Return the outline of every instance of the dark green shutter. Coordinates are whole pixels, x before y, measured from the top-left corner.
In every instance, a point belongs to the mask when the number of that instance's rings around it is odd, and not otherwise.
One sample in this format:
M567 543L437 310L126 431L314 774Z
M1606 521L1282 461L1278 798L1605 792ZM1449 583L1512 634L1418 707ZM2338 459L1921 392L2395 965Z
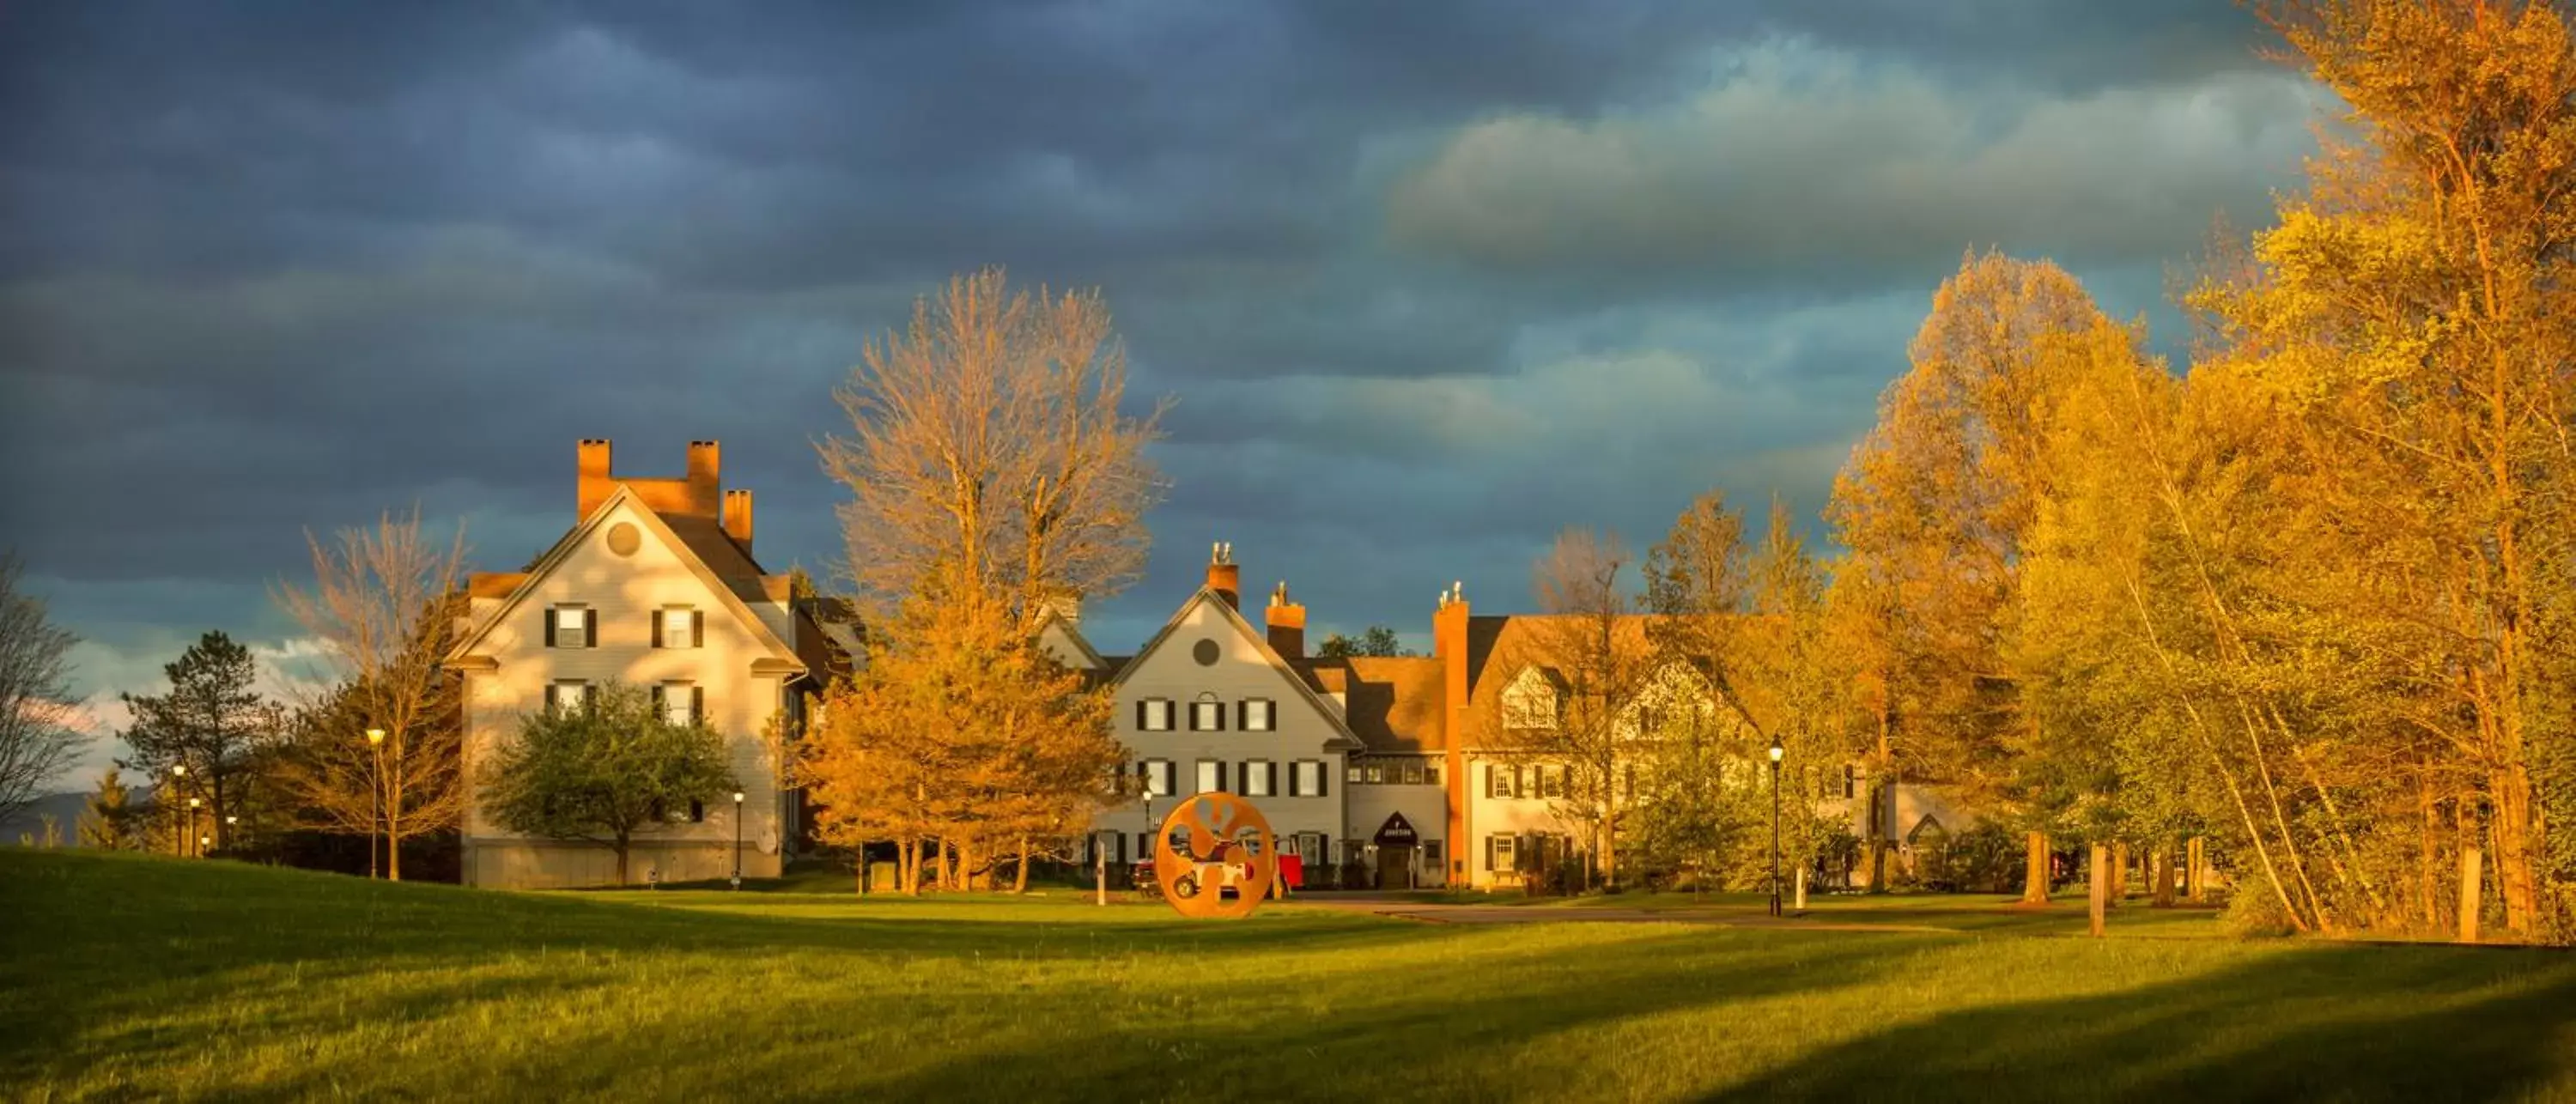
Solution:
M691 648L703 648L703 624L704 618L703 611L694 609L690 611L691 629Z
M545 709L548 714L553 714L559 711L559 688L556 684L549 682L544 689L544 701ZM551 626L551 618L548 622Z
M584 627L584 648L593 648L597 647L596 610L586 607L583 611Z
M703 686L691 686L691 724L703 723L704 718L703 693Z
M556 613L552 608L540 610L543 621L543 637L545 647L552 648L557 647L556 628Z
M664 627L664 620L668 611L655 610L651 615L651 648L660 649L665 646Z

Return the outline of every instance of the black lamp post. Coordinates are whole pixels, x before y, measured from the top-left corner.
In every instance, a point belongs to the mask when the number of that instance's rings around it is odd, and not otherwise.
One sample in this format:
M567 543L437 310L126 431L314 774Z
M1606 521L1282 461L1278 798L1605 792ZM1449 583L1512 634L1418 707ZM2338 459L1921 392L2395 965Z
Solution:
M1772 862L1769 909L1770 916L1778 917L1783 914L1780 883L1781 849L1781 831L1779 781L1784 749L1775 737L1769 749L1773 821Z
M370 861L369 878L378 877L377 854L378 836L386 828L383 756L383 744L387 734L382 728L366 729L365 736L370 745L374 768L371 778L371 827L369 835ZM391 847L388 839L386 850L387 862L391 861Z
M197 835L197 811L201 804L201 799L192 795L188 800L188 807L189 811L186 830L189 837L197 837L200 841L194 857L202 857L204 849L202 838Z
M732 796L735 807L734 826L734 859L731 888L738 891L742 881L742 818L745 796L743 791L738 790L733 792Z

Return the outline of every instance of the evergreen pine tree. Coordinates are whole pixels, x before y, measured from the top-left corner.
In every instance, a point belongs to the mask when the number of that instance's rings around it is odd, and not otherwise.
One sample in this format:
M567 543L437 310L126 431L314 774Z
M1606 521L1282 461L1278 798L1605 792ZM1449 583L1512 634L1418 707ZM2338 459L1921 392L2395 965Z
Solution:
M96 791L89 799L78 826L78 840L83 847L107 850L123 850L131 848L136 842L129 828L129 819L132 814L127 791L116 768L110 767L101 778Z

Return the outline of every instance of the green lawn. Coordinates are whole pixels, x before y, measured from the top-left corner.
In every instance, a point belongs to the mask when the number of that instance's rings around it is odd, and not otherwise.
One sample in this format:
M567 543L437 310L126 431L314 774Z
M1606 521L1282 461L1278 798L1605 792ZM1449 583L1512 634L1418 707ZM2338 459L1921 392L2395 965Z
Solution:
M2039 909L2020 906L2017 895L1947 894L1813 894L1805 911L1790 914L1786 925L1830 928L1858 924L1896 928L1935 928L1955 932L2079 935L2089 930L2087 903L2080 886ZM1768 896L1760 893L1632 893L1534 897L1513 892L1421 891L1382 895L1391 901L1572 912L1610 911L1651 913L1675 918L1759 919L1767 916ZM2108 917L2108 935L2123 938L2224 938L2216 909L2209 907L2152 908L2145 897L2131 897Z
M1932 933L1760 930L1668 923L1438 925L1289 905L1240 923L1186 923L1149 904L1096 908L1077 899L865 900L825 894L707 892L510 894L161 859L0 849L0 1091L25 1099L345 1096L363 1099L1630 1099L2576 1099L2576 957L2555 951L2334 945L2314 941L2035 938L2011 928Z

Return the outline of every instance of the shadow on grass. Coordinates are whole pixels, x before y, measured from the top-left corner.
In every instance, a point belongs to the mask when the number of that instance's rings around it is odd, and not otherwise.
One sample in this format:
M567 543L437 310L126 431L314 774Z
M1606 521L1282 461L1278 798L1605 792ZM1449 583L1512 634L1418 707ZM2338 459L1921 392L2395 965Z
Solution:
M2383 948L2312 946L2260 958L2229 970L2115 993L1947 1012L1806 1055L1792 1066L1714 1097L1726 1101L1914 1099L2312 1100L2487 1100L2520 1097L2542 1083L2567 1076L2571 1031L2576 1031L2576 957L2484 955L2467 949L2430 949L2394 954Z
M441 885L398 885L312 872L156 857L0 849L0 896L11 913L0 931L0 1079L71 1045L142 1051L203 1045L200 1037L157 1038L152 1027L177 1006L233 1000L242 988L302 984L321 989L360 975L388 975L379 995L335 989L329 1018L346 1021L401 1020L456 996L443 974L516 958L559 956L568 964L674 952L754 966L810 955L838 956L862 970L924 960L1048 962L1188 950L1236 956L1258 948L1336 948L1357 951L1424 937L1413 925L1309 912L1212 925L1125 909L1095 922L1004 907L985 920L923 902L862 916L779 916L721 908L669 907L610 896L499 893ZM675 902L732 895L670 894Z

